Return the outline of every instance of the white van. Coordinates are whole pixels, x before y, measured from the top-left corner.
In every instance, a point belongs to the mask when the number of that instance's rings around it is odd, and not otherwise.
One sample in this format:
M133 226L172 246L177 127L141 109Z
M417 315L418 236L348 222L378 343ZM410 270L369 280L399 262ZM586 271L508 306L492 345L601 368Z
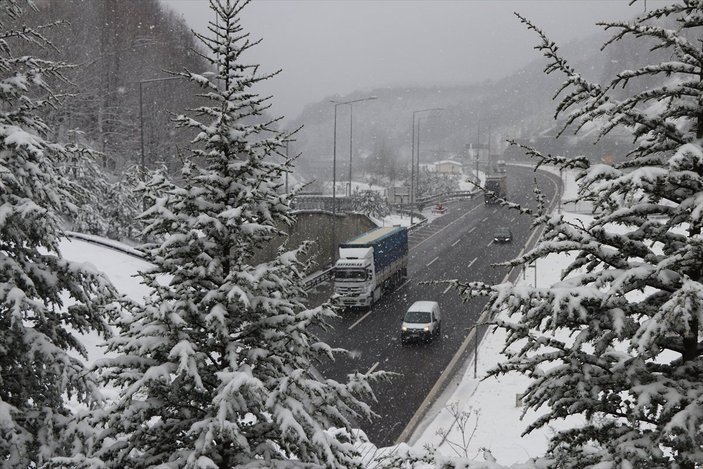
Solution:
M418 339L426 341L430 341L435 335L439 336L441 329L441 318L440 309L438 303L434 301L417 301L411 305L405 315L401 328L401 343L405 343L414 339Z

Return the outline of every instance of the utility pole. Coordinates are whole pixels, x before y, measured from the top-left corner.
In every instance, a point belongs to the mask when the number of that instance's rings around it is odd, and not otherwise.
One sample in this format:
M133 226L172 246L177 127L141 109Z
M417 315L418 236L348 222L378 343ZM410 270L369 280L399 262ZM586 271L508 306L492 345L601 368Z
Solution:
M285 193L288 194L288 167L286 167L285 178ZM288 162L289 158L289 142L290 141L286 140L286 163Z

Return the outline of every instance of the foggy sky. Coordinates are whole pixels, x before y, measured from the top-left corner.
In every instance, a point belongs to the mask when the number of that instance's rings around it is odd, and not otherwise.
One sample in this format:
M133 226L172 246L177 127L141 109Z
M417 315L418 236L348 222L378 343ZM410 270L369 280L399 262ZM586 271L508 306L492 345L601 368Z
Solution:
M553 40L560 44L601 30L595 23L602 20L628 19L644 10L643 1L628 7L629 0L473 0L457 1L385 0L261 0L252 2L245 11L242 23L252 37L264 40L246 56L247 62L260 64L262 71L271 72L282 68L281 73L260 88L259 93L273 95L273 113L291 118L300 113L305 105L323 98L381 86L471 83L500 78L541 57L533 48L537 41L536 35L526 29L512 13L516 11L532 20ZM202 32L213 17L206 0L161 0L180 13L194 30ZM662 3L649 0L646 5L651 8Z

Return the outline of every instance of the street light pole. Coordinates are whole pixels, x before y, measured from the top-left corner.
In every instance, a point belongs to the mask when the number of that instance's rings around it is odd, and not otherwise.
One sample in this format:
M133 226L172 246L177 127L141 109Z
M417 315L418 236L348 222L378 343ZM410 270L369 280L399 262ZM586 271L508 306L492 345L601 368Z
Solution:
M145 178L146 173L145 166L144 138L143 113L143 82L139 81L139 108L140 130L140 139L141 155L140 164L142 172L142 178Z
M285 177L285 193L288 194L288 168L286 168ZM289 142L290 141L286 140L286 162L288 162L289 156Z
M351 111L353 103L377 99L376 95L368 97L342 102L331 100L334 105L334 118L333 141L333 176L332 199L333 206L332 211L333 218L332 225L332 262L336 257L335 248L336 250L336 150L337 146L336 142L337 134L337 108L341 105L350 105L350 166L349 175L350 193L351 191L351 172L352 150L352 123L351 125L352 117Z
M336 145L337 125L337 108L340 103L336 103L334 107L333 153L333 167L332 206L332 248L331 250L332 264L334 264L336 257L335 249L336 251L336 151L337 143Z
M349 125L350 123L349 152L349 175L348 196L351 197L352 193L352 149L353 137L352 139L353 133L353 105L349 104L350 116L350 120Z
M413 111L412 129L411 160L411 191L410 198L411 202L410 213L410 226L413 226L415 202L416 199L415 194L416 190L415 183L415 167L416 161L419 162L419 154L416 160L415 153L415 116L420 113L434 111L441 111L445 108L441 108L431 108ZM418 150L419 148L419 134L418 136ZM419 165L418 163L418 173L419 171Z

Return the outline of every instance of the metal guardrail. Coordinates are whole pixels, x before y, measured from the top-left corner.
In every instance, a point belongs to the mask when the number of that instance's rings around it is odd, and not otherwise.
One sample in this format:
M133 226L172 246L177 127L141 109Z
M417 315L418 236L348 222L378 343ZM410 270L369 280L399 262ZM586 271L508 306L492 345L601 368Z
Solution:
M417 199L416 203L426 205L442 201L465 198L472 198L478 191L473 190L471 191L455 191L441 194L437 194L430 196L422 198Z
M333 205L333 199L330 195L312 194L302 194L295 197L291 204L291 208L295 210L313 210L332 211ZM417 199L415 203L416 211L419 206L424 206L438 202L464 198L470 198L478 192L474 190L472 191L457 191L434 195ZM337 196L334 200L337 213L353 212L355 207L352 198L344 196ZM404 204L400 207L409 207L410 204Z
M330 267L319 274L306 280L304 284L304 289L309 290L332 277L334 272L334 267Z

